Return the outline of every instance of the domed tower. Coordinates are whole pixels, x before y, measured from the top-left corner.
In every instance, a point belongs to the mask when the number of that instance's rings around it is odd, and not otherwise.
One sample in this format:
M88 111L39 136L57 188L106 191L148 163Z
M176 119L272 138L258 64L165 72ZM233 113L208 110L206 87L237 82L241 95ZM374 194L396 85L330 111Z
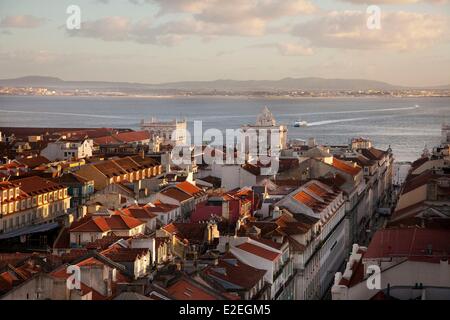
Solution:
M256 126L276 126L276 121L273 115L266 105L261 113L257 116Z
M430 155L429 148L428 150L427 145L425 145L425 146L422 153L421 157L424 158L429 157Z

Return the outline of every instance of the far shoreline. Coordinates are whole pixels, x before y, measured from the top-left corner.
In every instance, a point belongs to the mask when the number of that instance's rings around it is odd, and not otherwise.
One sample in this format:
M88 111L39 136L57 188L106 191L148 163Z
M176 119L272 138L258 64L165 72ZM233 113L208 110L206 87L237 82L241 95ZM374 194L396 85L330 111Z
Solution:
M395 100L400 99L416 99L421 98L425 99L430 98L450 98L450 95L443 95L429 96L425 95L411 96L400 96L402 95L394 96L390 95L378 96L371 95L351 96L295 96L269 95L265 96L247 95L210 95L206 94L186 95L110 95L106 94L90 95L66 95L62 94L42 95L11 95L6 94L0 95L0 99L6 97L12 97L16 98L20 97L41 98L97 98L104 99L102 98L127 99L150 99L154 100L163 99L204 99L208 98L215 99L251 99L288 100L320 99L324 100L333 99L338 99L342 100L346 99L350 100L355 99L391 99Z

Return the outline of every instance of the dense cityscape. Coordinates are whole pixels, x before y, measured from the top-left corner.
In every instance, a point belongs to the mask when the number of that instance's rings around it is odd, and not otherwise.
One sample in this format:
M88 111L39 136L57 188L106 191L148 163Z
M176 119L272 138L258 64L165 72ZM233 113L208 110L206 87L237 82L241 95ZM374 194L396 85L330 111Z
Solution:
M68 316L114 318L161 316L168 319L281 319L313 316L386 318L397 307L402 318L429 317L439 299L445 313L450 295L450 0L114 0L32 1L0 0L0 316L6 319L8 312L61 319Z
M109 128L0 128L2 163L0 167L0 299L117 300L213 300L410 299L432 299L448 297L450 290L449 254L450 126L442 125L441 143L429 150L425 148L421 157L406 167L397 165L391 149L380 150L367 138L354 137L349 145L318 145L313 138L307 140L289 139L288 127L278 123L269 109L264 107L254 124L242 126L243 133L251 129L259 135L281 132L267 149L279 148L277 172L268 172L260 161L252 161L250 152L245 154L244 163L222 163L228 154L225 147L186 144L186 121L142 120L140 131ZM189 150L189 164L174 163L174 151L179 145ZM380 283L372 288L369 284L373 266L379 267ZM80 283L70 286L74 266L80 269ZM213 154L215 161L204 161Z

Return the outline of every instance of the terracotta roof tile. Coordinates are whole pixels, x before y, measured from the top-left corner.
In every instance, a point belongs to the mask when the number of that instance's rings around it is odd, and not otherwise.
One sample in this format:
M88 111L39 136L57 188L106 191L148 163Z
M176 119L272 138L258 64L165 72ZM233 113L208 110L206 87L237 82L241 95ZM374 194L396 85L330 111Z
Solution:
M361 172L361 167L357 166L358 165L353 166L352 164L345 161L340 160L334 157L332 165L336 168L349 174L353 176L355 176Z
M195 286L189 282L183 279L181 279L169 287L167 289L168 294L173 297L177 300L216 300L216 297L197 286Z
M170 187L172 188L168 188L161 192L161 194L162 194L169 197L174 199L180 202L183 202L193 198L194 197L174 187Z
M187 181L186 181L179 183L175 186L179 189L197 198L205 195L205 193L203 190L192 184Z
M369 259L387 257L406 257L410 259L427 259L431 262L437 262L442 258L448 258L450 253L450 230L444 229L401 228L394 228L390 229L381 229L376 232L368 248L364 258Z
M265 259L268 260L273 261L277 259L279 257L280 253L279 253L265 249L259 246L246 242L245 243L238 245L237 248L255 255Z
M241 287L247 290L249 290L256 286L264 277L266 270L258 269L246 264L239 260L231 253L227 253L220 258L217 265L208 267L204 271L204 273L214 278L218 278L220 279Z

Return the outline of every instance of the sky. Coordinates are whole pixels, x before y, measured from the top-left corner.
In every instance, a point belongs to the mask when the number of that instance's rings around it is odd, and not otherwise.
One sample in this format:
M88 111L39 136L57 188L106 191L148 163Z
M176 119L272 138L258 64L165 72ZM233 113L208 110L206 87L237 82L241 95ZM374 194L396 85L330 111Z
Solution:
M290 77L358 78L383 81L398 85L415 86L450 85L450 0L184 0L0 0L0 78L12 78L30 75L56 76L66 80L88 80L157 83L180 81L227 79L244 80L274 80ZM80 9L80 29L67 28L67 20L73 26L76 18L66 10L73 4Z

